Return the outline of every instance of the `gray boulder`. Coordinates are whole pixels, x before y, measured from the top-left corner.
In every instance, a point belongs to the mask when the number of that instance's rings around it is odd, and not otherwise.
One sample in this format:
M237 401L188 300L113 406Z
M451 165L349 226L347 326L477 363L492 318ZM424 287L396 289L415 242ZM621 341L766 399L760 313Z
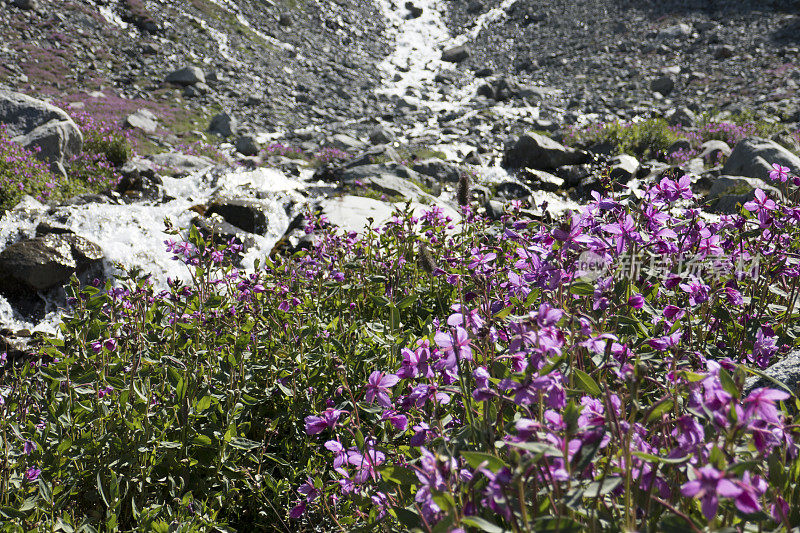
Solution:
M640 167L639 161L633 156L626 154L621 154L614 157L611 163L610 176L613 180L625 183L631 180L637 173Z
M206 79L203 71L199 67L193 66L188 66L175 71L174 71L167 75L166 82L184 86L189 86L201 83L205 83Z
M470 56L469 51L467 47L463 45L447 49L442 52L442 61L446 62L457 63L463 62L465 60Z
M401 198L418 202L433 203L436 198L424 192L416 183L424 182L421 175L406 167L393 163L384 164L368 165L347 169L342 173L342 183L350 185L356 185L356 181L364 188L371 190L380 194L384 194L391 198Z
M345 134L335 134L326 140L326 146L348 152L351 151L359 151L365 149L367 146L361 141Z
M228 137L234 135L238 128L238 122L236 118L225 112L218 114L211 119L208 129L209 132L224 137Z
M693 127L697 121L697 116L690 108L683 106L670 111L666 117L670 125L674 126L679 125L686 127Z
M456 165L437 158L431 158L427 159L419 160L411 164L411 169L423 175L442 181L456 183L458 182L462 173L461 169Z
M235 149L241 154L245 156L258 156L260 149L260 147L255 138L250 135L245 135L237 138L235 142Z
M589 160L587 153L564 146L550 138L536 133L527 133L519 138L511 147L506 149L502 166L514 168L528 167L538 169L552 169L567 165L583 164Z
M728 144L723 141L717 140L710 140L703 143L700 147L700 152L699 157L704 160L709 159L713 162L723 157L730 157L732 150Z
M74 121L62 110L48 103L16 92L0 89L0 124L4 125L11 141L31 150L38 150L36 154L37 159L62 168L71 157L80 153L83 143L83 136Z
M763 371L764 374L778 381L783 384L794 393L796 397L800 397L798 393L798 383L800 383L800 350L795 350L780 361L772 365ZM744 394L747 395L757 388L779 388L773 381L759 376L752 376L745 381Z
M738 213L743 205L754 198L755 190L760 188L771 197L775 199L782 197L780 191L776 188L766 184L759 179L740 176L720 176L714 180L705 199L708 204L708 210L713 213L724 214L733 214Z
M522 184L515 181L506 181L496 186L496 196L501 199L506 200L511 200L530 196L532 192L530 188Z
M213 166L215 164L209 157L189 155L176 152L166 152L151 156L151 160L163 170L168 171L173 174L186 174L204 169Z
M27 10L34 10L38 9L38 0L13 0L13 5L20 9Z
M207 217L201 216L194 217L191 221L191 224L199 229L205 238L212 238L217 242L235 240L242 244L247 248L251 247L255 241L253 235L227 222L219 214L213 214Z
M380 162L400 162L403 158L394 148L388 145L378 145L368 149L343 163L342 168L352 168L361 166L374 164Z
M654 79L651 83L651 90L659 93L665 96L669 95L675 87L675 79L671 76L667 75Z
M395 141L395 137L392 132L382 126L378 126L372 130L369 134L369 140L371 144L376 145L381 145L390 143Z
M565 180L559 177L544 171L532 169L528 169L524 175L526 181L534 190L555 191L563 188L565 184Z
M18 242L9 246L0 253L0 291L9 294L14 294L51 289L62 285L75 273L82 273L93 267L99 267L103 257L102 252L98 246L76 235L67 233L61 234L53 233Z
M126 118L124 123L126 127L138 129L147 134L150 135L155 133L158 126L158 119L152 112L146 109L140 109Z
M683 23L679 23L674 25L666 27L658 31L657 37L662 40L672 40L684 38L690 36L694 30L689 24Z
M769 181L769 173L772 169L772 164L777 163L790 168L790 171L796 175L800 172L800 158L785 148L771 140L753 137L739 142L734 148L722 169L723 174L743 176Z
M220 216L227 223L246 232L254 234L265 234L268 228L268 220L265 212L265 206L256 200L236 198L222 198L214 201L205 212L205 217L210 217L216 214Z

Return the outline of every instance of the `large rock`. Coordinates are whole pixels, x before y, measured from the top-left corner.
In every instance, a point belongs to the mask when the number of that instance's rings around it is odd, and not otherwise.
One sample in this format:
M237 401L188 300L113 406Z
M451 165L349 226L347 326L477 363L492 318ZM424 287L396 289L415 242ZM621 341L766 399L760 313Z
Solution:
M720 176L714 180L708 194L705 199L708 204L708 210L713 213L724 214L733 214L738 213L743 205L754 198L756 189L761 189L771 197L775 199L782 197L780 191L776 188L766 184L759 179L740 176Z
M23 292L46 290L63 285L74 273L81 273L100 265L103 257L102 252L98 246L74 234L61 234L53 233L15 243L0 252L0 291L9 294L17 294Z
M402 199L425 203L435 203L435 198L422 190L416 183L425 182L420 175L404 166L393 163L386 164L366 165L344 170L341 178L343 183L353 186L357 186L396 199Z
M172 83L177 85L188 86L206 82L205 74L199 67L193 66L188 66L181 69L174 71L167 75L166 80L168 83Z
M254 234L265 234L268 228L268 219L265 213L265 207L256 200L232 198L226 198L217 200L211 204L205 214L206 217L211 217L216 214L220 216L227 223L246 232Z
M651 90L659 93L665 96L669 95L673 90L675 86L675 82L674 77L667 75L654 79L651 83Z
M723 141L717 140L710 140L703 143L700 147L700 153L698 157L705 160L708 159L715 162L724 157L729 157L733 151L728 144Z
M369 134L369 140L371 144L375 145L379 145L388 144L395 141L396 139L395 135L391 131L386 128L382 126L376 126Z
M393 204L370 198L359 196L346 195L338 198L327 198L321 201L320 206L322 212L330 223L346 231L362 232L369 225L377 226L390 219L396 209L403 208L404 204ZM419 217L426 211L430 209L430 205L413 202L410 205L413 216ZM455 222L460 221L460 215L453 209L444 205L439 205L445 216L449 216Z
M37 150L36 157L40 160L48 163L55 167L63 167L71 157L80 153L83 143L83 136L74 121L62 110L45 102L16 92L0 89L0 124L4 125L11 141L32 150Z
M659 30L657 35L660 40L672 40L685 38L691 35L694 29L689 24L683 23L679 23L674 25L663 28Z
M260 147L256 139L251 135L245 135L237 138L235 142L235 149L241 154L248 157L257 156L260 151Z
M213 117L210 122L208 129L209 132L224 137L229 137L235 134L238 129L238 122L236 118L229 114L223 112Z
M459 63L465 60L470 56L469 51L467 47L463 45L443 50L442 55L442 61L446 62Z
M411 169L419 173L437 180L446 182L457 183L463 171L456 165L437 158L428 158L430 159L417 160L411 164Z
M800 397L798 390L798 383L800 383L800 350L795 350L780 361L774 364L763 371L764 374L781 383L794 393L796 397ZM753 376L746 380L744 388L744 394L748 394L757 388L780 388L772 380L757 376ZM786 403L794 403L790 401Z
M675 126L680 125L686 127L694 127L698 119L696 114L690 109L687 107L683 106L670 111L666 117L670 125Z
M772 163L778 163L789 168L794 175L800 174L800 158L785 148L773 141L761 138L752 137L739 142L734 148L722 169L723 174L743 176L769 181L769 173L772 169Z
M610 178L619 182L626 183L634 177L640 168L640 162L634 157L627 154L621 154L614 157L611 162L610 171Z
M158 125L158 119L152 112L146 109L140 109L126 117L125 122L125 126L134 129L138 129L146 134L151 135L155 133Z
M215 165L209 157L189 155L176 152L165 152L151 156L152 161L162 169L168 171L173 174L183 175L210 167Z
M564 179L544 171L533 169L528 169L524 172L523 176L525 180L534 190L555 191L564 187L565 183Z
M567 165L583 164L589 160L587 153L564 146L548 137L534 133L529 133L520 137L512 147L506 149L502 166L514 168L528 167L538 169L552 169Z

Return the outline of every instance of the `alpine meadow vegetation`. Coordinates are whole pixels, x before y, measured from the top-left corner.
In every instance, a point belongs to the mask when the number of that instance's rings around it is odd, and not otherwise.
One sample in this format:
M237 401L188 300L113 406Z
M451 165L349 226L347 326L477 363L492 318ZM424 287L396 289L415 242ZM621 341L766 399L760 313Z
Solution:
M800 525L800 460L798 456L797 398L783 384L765 379L761 371L790 352L800 332L797 309L800 235L800 179L776 164L771 176L787 197L770 197L760 190L736 215L705 216L687 178L656 181L642 193L597 194L578 212L554 223L538 220L517 200L499 222L483 218L461 193L461 220L451 220L436 206L415 217L409 206L383 225L345 234L310 212L305 227L314 244L290 257L274 255L248 273L235 266L242 245L168 227L167 247L190 275L158 289L143 270L131 270L116 280L68 290L72 312L34 358L6 362L0 388L2 531L500 531L700 531L704 530L779 531Z

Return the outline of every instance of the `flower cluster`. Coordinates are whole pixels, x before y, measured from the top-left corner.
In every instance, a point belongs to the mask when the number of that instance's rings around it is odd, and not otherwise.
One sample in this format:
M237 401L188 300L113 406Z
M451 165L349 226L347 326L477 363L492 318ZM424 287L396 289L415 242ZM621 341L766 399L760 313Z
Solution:
M769 284L794 296L800 276L798 208L769 198L760 189L740 214L707 222L695 206L689 178L654 182L641 202L632 197L605 198L598 196L560 228L552 229L530 221L507 218L498 240L477 244L468 236L448 236L436 273L452 287L458 303L411 347L400 350L396 366L372 371L365 383L349 390L323 412L305 417L306 430L332 457L330 481L316 484L313 496L299 501L292 514L296 517L323 501L332 512L344 502L369 502L375 520L398 519L407 527L474 526L535 530L555 520L581 528L601 528L599 514L630 529L655 528L665 513L692 530L705 523L742 527L748 522L795 525L794 496L777 482L798 459L797 432L782 404L791 394L772 385L745 386L746 374L774 362L793 327L781 320L792 308L792 298L773 303L763 300L749 272L737 269L738 259L759 256L768 262ZM612 272L621 252L632 249L677 260L682 254L703 254L726 264L728 275L712 277L702 270L689 276L677 270L655 279L645 275L600 278L593 285L581 279L574 258L587 252L604 259ZM787 168L775 164L771 179L794 182Z

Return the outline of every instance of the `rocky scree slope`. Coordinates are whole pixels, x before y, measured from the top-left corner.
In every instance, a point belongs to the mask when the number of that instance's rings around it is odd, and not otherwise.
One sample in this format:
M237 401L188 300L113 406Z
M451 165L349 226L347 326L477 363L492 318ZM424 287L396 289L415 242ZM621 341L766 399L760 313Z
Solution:
M800 109L797 90L800 82L800 2L771 0L700 1L670 0L659 2L632 0L447 0L448 25L455 34L471 26L473 20L501 6L507 15L491 19L484 29L468 46L468 56L460 66L478 72L492 81L503 77L518 81L533 80L563 90L563 98L543 110L543 117L574 122L583 114L594 113L601 120L625 119L644 114L662 114L674 106L687 106L696 111L715 109L757 109L786 120L799 121Z
M86 106L133 111L142 106L159 114L189 110L168 126L181 130L206 130L205 120L220 110L235 110L241 128L275 129L336 123L381 114L373 90L380 80L374 65L388 53L383 34L383 20L373 3L360 0L278 0L233 2L228 0L0 0L0 84L16 91L66 101L82 101ZM172 72L194 66L199 74L169 77Z

